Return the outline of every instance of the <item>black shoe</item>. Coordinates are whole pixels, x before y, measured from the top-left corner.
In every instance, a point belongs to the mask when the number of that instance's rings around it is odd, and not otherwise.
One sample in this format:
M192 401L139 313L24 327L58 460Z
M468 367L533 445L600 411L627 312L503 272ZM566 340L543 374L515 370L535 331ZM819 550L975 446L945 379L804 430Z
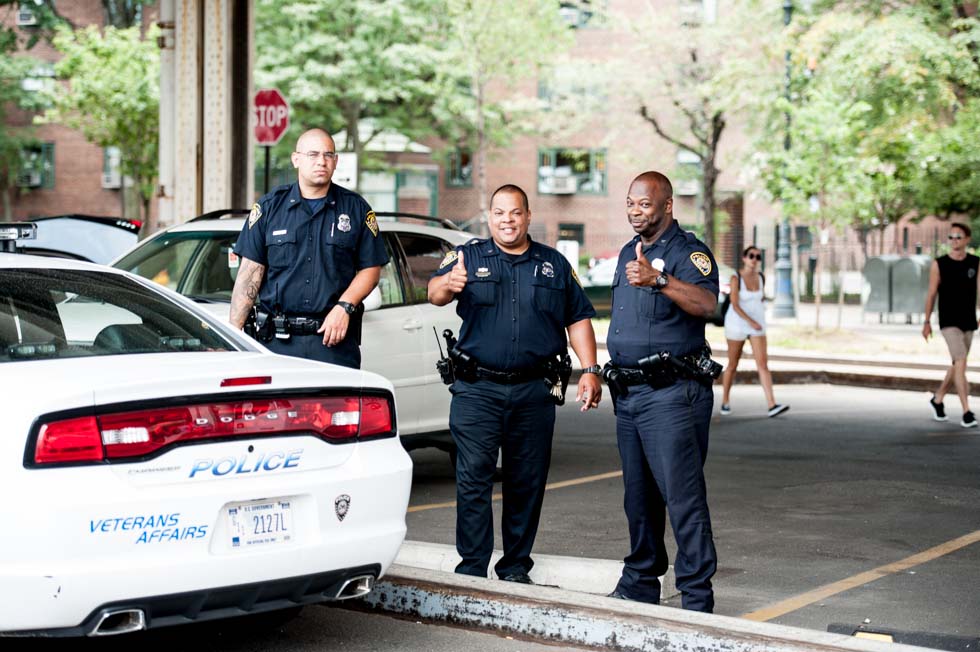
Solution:
M785 412L789 410L789 405L776 404L768 410L768 417L774 417Z
M969 428L978 426L978 423L972 411L966 411L963 415L960 425L965 428Z
M632 600L630 598L619 591L615 590L605 596L610 598L624 600Z
M934 412L934 420L937 421L944 422L948 420L945 412L943 403L937 403L934 401L935 397L933 396L929 401L929 403L932 408Z
M500 578L502 581L519 583L526 584L534 584L534 583L527 573L511 573Z

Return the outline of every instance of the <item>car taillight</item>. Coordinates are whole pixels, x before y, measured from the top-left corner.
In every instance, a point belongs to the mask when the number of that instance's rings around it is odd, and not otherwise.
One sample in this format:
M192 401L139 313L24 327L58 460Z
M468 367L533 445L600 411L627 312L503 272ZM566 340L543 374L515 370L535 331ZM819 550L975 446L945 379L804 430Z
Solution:
M326 440L338 442L356 438L386 435L394 432L390 401L382 397L341 397L277 398L208 403L166 408L155 408L68 419L44 424L39 431L34 456L35 464L114 460L147 456L169 446L194 441L222 438L312 433Z

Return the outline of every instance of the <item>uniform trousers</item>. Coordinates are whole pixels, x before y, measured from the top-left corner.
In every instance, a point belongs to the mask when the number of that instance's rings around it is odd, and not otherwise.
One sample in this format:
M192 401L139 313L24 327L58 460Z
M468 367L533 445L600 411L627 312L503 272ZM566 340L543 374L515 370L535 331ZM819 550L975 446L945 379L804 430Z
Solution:
M349 332L346 338L335 346L329 347L323 344L323 333L317 333L302 335L293 334L286 340L275 338L268 342L262 342L266 347L275 353L324 362L356 369L360 369L361 359L360 349L353 334Z
M529 572L533 565L530 555L537 531L550 462L555 416L555 405L548 389L541 379L515 384L500 384L484 380L469 382L458 380L451 386L450 430L457 447L457 506L456 545L462 560L456 568L456 573L486 577L494 545L492 500L493 480L499 448L502 454L502 513L501 524L503 555L494 567L498 577Z
M703 469L708 447L708 430L713 404L713 390L693 380L685 380L662 389L655 389L647 385L631 386L627 396L616 398L617 440L623 466L625 512L628 518L631 548L616 590L632 600L659 604L661 588L659 578L668 570L668 559L664 543L665 508L671 522L678 548L675 563L676 586L681 593L683 608L711 613L714 605L711 578L715 572L717 560L712 534Z

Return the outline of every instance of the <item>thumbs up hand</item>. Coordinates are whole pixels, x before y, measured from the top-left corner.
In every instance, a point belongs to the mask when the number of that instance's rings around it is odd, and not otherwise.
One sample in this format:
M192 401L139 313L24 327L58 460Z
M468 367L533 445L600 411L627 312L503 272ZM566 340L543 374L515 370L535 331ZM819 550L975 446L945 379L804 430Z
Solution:
M454 293L462 292L467 282L467 274L464 259L464 253L460 251L456 263L448 275L447 287Z
M650 287L654 285L656 279L661 273L654 268L644 255L642 251L642 242L638 241L636 245L636 260L627 263L625 269L626 278L630 285Z

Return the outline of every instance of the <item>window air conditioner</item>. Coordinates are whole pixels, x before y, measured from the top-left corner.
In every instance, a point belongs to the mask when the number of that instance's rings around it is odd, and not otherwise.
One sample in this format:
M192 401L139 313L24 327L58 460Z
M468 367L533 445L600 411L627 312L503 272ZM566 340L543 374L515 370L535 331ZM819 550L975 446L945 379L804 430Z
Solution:
M102 187L105 189L119 189L121 186L121 174L117 171L102 173Z
M574 194L577 189L577 179L572 176L551 177L551 192L554 194Z
M674 194L678 196L694 196L698 194L699 188L699 182L695 179L688 179L686 180L679 180L673 183L673 188Z
M22 187L33 188L40 187L42 182L41 173L36 171L32 171L30 172L25 172L19 175L17 181L17 186Z
M32 26L37 25L37 18L33 11L29 9L18 9L17 14L17 19L16 24L19 26Z

